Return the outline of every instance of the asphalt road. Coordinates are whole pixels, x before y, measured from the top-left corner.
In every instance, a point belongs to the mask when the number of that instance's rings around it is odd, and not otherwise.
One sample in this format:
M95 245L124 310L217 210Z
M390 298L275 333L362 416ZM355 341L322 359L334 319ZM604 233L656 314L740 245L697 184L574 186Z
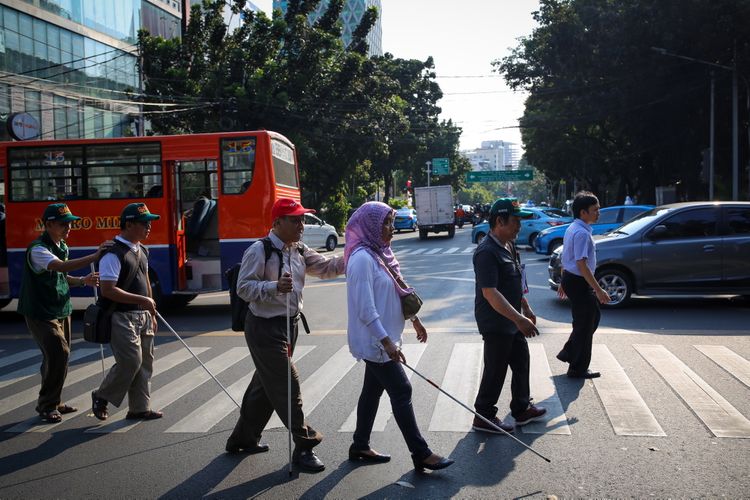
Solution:
M749 497L750 429L748 303L733 298L639 299L628 309L604 312L594 357L605 376L597 381L574 381L564 376L566 366L554 358L569 333L570 309L546 287L546 260L529 251L522 255L529 271L530 301L539 318L540 336L530 340L532 355L532 390L538 404L550 409L550 422L526 427L515 435L552 460L547 463L508 438L469 431L471 415L414 375L414 407L421 430L434 451L457 459L454 467L430 475L414 474L405 445L392 418L372 434L372 447L394 456L388 465L360 466L346 460L351 434L351 418L361 386L362 365L351 360L346 348L346 302L344 280L308 280L304 306L314 334L300 337L297 352L307 419L327 436L317 452L328 468L320 474L287 473L287 435L283 428L271 428L263 435L272 448L266 455L226 456L222 450L238 414L232 403L164 327L159 333L152 399L166 413L163 419L126 428L114 416L104 427L91 415L88 394L101 380L101 364L96 347L77 339L64 395L68 401L81 400L81 410L57 426L38 426L33 413L39 358L22 322L9 305L0 316L0 498L199 498L305 498L404 497L414 498L599 497ZM407 334L407 362L471 406L481 362L481 340L474 325L470 227L465 227L451 240L438 236L421 242L412 234L397 235L393 244L408 279L426 300L422 317L431 335L427 346L417 345L412 333ZM238 399L252 366L242 335L230 331L226 293L200 297L185 310L164 316ZM509 380L498 403L499 415L508 419ZM80 333L80 311L86 301L78 301L74 330Z

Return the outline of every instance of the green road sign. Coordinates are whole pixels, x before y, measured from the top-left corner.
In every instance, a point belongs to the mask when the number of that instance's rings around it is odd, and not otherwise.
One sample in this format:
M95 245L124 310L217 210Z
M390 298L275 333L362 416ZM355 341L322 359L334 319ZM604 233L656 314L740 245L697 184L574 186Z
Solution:
M432 175L449 175L449 158L432 158Z
M473 171L467 173L467 182L489 182L512 181L529 181L533 180L533 170L505 170L503 171Z

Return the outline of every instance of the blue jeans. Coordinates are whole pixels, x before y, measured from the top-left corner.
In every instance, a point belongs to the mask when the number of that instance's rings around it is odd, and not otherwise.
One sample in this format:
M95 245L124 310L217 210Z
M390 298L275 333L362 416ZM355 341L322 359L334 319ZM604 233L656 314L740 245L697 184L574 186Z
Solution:
M378 408L380 398L384 390L388 393L391 403L393 414L398 426L413 457L419 460L423 460L433 454L418 429L411 400L412 388L401 364L393 361L378 363L365 360L366 367L364 381L357 408L357 423L353 438L352 450L365 451L369 449L370 436Z

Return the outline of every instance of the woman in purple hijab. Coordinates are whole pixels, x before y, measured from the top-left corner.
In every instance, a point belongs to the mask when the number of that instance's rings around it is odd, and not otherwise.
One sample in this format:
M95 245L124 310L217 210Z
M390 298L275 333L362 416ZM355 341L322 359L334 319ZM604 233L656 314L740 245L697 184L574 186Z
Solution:
M390 242L393 236L395 211L382 202L367 202L352 215L347 225L344 257L347 267L348 340L350 351L355 358L365 362L365 377L357 408L357 423L349 453L349 460L376 463L388 462L391 456L379 453L370 448L370 437L377 412L380 398L384 390L388 393L394 417L410 451L416 471L444 469L455 461L433 454L418 429L411 400L412 388L400 362L406 360L400 349L405 320L401 306L401 297L411 292L411 289L402 289L393 274L401 276L399 264L390 247ZM412 320L419 342L427 342L427 332L416 315Z

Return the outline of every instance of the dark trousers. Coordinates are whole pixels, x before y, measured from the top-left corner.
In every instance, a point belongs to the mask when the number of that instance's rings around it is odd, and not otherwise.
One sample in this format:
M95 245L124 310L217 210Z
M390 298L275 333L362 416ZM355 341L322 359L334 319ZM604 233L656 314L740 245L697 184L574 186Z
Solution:
M432 454L417 425L412 403L412 387L400 363L392 361L384 363L378 363L365 360L365 372L364 381L357 408L357 420L356 429L353 436L353 449L364 451L369 449L370 436L378 409L380 397L385 389L390 398L393 415L411 453L417 460L423 460Z
M530 357L527 341L519 330L513 335L497 333L493 334L489 333L483 334L484 346L484 366L479 389L475 402L475 410L481 415L489 419L495 418L498 410L496 405L502 390L508 366L512 369L510 410L513 417L518 416L526 410L530 403L529 371L530 367Z
M296 367L292 364L291 398L287 392L288 367L286 325L286 317L280 317L268 319L257 317L248 311L245 321L245 336L256 370L243 398L239 419L229 440L241 447L249 447L258 444L263 430L275 410L286 427L291 429L295 445L301 449L311 449L322 441L323 436L308 425L305 421L303 411L299 377ZM293 319L292 326L292 350L296 344L298 332L297 323ZM287 423L288 403L291 399L291 426Z
M572 332L562 351L569 360L569 371L582 372L588 370L591 359L591 355L593 335L598 327L601 316L599 303L593 290L583 277L567 272L563 272L561 284L570 301L572 310Z
M61 319L45 320L39 320L26 316L25 318L28 329L41 350L43 357L40 369L42 380L36 411L40 413L47 411L55 410L61 402L61 394L68 370L68 361L71 349L71 320L70 316Z

